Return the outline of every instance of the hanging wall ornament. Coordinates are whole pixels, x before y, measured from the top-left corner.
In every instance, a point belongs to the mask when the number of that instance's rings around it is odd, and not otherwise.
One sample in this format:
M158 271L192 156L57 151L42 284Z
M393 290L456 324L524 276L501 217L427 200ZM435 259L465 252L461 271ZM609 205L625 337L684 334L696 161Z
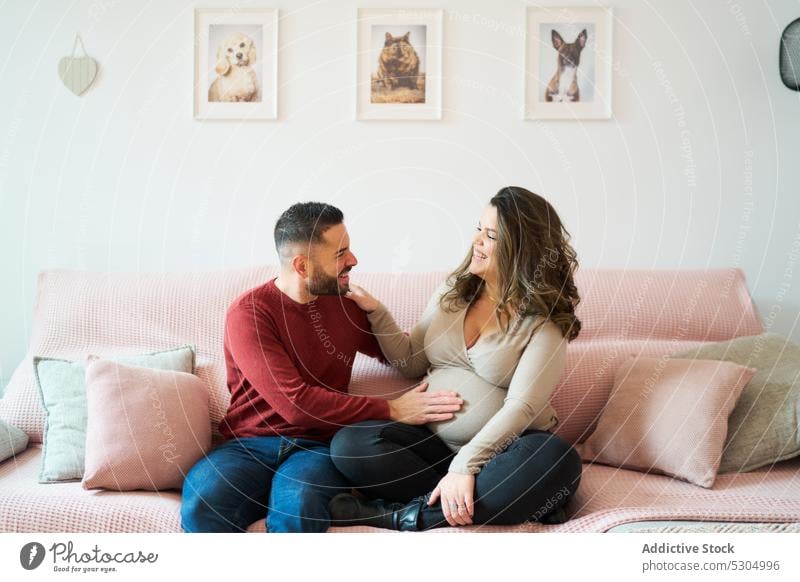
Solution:
M74 40L72 55L63 58L59 61L58 68L59 76L66 87L76 95L80 96L91 86L97 74L98 68L97 62L87 54L79 33ZM76 54L79 42L83 53L83 57L77 57Z

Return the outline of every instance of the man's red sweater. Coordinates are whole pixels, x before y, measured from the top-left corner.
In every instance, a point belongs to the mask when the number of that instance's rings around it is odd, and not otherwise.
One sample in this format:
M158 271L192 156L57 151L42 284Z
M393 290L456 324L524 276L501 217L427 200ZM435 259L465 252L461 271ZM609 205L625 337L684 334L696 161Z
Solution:
M227 370L227 382L231 397L229 408L219 427L223 438L279 435L329 441L340 427L368 419L389 419L389 406L386 400L351 395L347 393L356 351L385 360L365 314L352 300L337 296L321 296L307 304L298 303L279 290L273 280L240 295L228 309L225 323L224 346Z

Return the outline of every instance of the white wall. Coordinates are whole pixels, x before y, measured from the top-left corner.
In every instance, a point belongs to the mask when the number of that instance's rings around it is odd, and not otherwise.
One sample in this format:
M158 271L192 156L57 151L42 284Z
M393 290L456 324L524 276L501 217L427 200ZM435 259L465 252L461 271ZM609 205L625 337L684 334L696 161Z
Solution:
M415 0L410 2L264 0L263 4L280 8L279 122L201 122L192 120L193 2L11 0L0 7L0 269L4 283L0 289L0 377L7 378L25 353L36 273L51 266L96 270L206 270L275 261L270 234L277 214L295 200L322 199L343 208L362 270L409 271L452 268L462 256L481 208L501 185L524 185L551 200L569 227L583 266L690 268L736 265L745 269L755 301L770 330L799 338L800 293L792 275L800 271L800 94L784 88L777 75L778 38L783 26L800 15L798 1L674 1L608 0L614 11L613 120L584 122L521 120L525 2L516 1ZM394 5L444 8L444 120L437 122L354 122L355 7ZM66 91L56 74L57 60L69 53L77 31L101 66L98 81L83 98ZM211 0L198 6L235 5Z

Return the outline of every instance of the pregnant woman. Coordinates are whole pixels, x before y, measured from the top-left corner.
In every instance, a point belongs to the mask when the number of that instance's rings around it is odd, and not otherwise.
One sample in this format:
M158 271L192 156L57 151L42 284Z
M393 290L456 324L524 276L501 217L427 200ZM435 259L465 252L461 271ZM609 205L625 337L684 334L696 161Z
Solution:
M533 520L551 524L565 521L563 505L577 489L581 478L581 457L569 443L549 431L560 421L548 401L564 371L567 343L579 335L581 324L573 312L580 299L572 277L578 260L567 240L569 236L552 206L540 196L517 186L500 189L484 210L467 257L435 292L418 323L408 335L402 332L385 306L360 287L352 285L348 296L365 311L386 358L407 378L426 377L416 390L457 391L464 400L463 408L450 420L419 426L370 420L342 428L331 442L331 456L336 466L365 497L344 493L333 498L329 507L333 525L367 525L399 530L424 530L440 526L479 524L508 525Z

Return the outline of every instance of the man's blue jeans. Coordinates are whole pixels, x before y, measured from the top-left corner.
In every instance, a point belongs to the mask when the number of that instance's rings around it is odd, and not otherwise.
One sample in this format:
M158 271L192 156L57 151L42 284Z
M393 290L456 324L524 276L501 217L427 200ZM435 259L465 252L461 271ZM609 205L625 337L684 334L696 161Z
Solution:
M187 532L245 532L250 524L266 516L267 532L325 532L329 526L328 501L338 493L350 490L350 486L331 461L327 443L306 439L276 437L234 438L216 447L190 470L183 484L181 516L183 530Z

